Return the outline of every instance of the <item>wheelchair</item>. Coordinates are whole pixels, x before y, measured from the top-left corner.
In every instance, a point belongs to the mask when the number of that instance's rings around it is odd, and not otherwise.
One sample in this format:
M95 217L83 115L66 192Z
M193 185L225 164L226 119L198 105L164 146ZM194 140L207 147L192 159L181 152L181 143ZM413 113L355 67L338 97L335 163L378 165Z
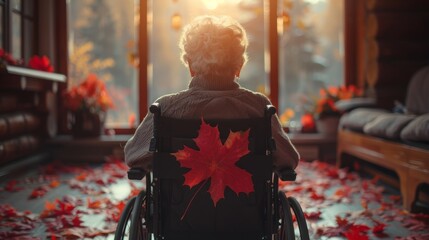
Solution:
M266 106L264 117L259 118L214 120L208 119L175 119L162 116L160 107L156 102L149 109L154 116L154 131L150 146L150 150L154 152L153 171L148 173L141 169L131 168L128 172L128 178L134 180L146 180L146 190L140 192L137 196L130 199L122 213L115 234L115 240L123 239L142 240L150 239L161 240L195 240L230 240L250 239L266 240L270 239L285 240L295 239L293 213L298 226L300 239L309 240L309 235L307 225L301 206L294 197L287 197L284 192L278 190L279 178L284 181L294 181L297 173L292 169L287 169L280 172L273 171L272 154L275 149L275 143L271 135L271 119L277 110L271 105ZM254 191L248 194L241 193L237 194L226 186L223 197L215 207L208 191L208 184L199 184L200 191L196 193L197 186L192 188L184 185L184 174L190 169L182 168L172 153L182 149L187 146L198 150L194 140L197 136L202 121L218 128L222 143L226 140L229 133L249 129L249 153L241 158L235 165L249 172L252 176Z

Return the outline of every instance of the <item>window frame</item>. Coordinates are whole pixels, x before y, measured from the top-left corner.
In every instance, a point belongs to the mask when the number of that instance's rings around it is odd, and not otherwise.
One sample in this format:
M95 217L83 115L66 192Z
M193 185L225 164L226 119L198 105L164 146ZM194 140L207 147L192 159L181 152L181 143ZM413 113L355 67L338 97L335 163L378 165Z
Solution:
M3 41L3 46L0 46L2 48L7 52L11 52L12 48L13 38L12 29L13 22L12 18L13 14L18 14L21 20L20 27L21 40L20 49L21 54L19 58L24 60L25 62L28 61L31 56L38 52L37 45L38 47L38 34L39 32L37 26L37 14L38 0L34 0L28 1L21 0L20 5L21 3L20 10L14 9L12 5L12 0L0 0L0 5L4 6L3 7L2 22L3 35L2 43ZM31 36L27 31L26 25L27 26L26 20L33 22L33 35ZM31 1L33 5L32 12L33 17L26 13L26 4L29 4ZM27 41L32 41L32 46L28 49L25 45Z

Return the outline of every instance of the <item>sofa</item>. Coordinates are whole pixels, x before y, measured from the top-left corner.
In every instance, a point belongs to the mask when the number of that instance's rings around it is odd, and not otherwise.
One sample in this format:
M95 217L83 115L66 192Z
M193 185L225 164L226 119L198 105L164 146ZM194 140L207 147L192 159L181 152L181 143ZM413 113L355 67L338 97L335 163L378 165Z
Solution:
M418 191L426 189L429 183L429 66L426 66L415 73L410 80L404 106L398 104L394 111L372 107L358 107L342 115L338 130L337 167L343 167L345 156L350 155L384 169L388 169L396 173L399 179L399 188L402 196L403 206L408 211L419 211Z

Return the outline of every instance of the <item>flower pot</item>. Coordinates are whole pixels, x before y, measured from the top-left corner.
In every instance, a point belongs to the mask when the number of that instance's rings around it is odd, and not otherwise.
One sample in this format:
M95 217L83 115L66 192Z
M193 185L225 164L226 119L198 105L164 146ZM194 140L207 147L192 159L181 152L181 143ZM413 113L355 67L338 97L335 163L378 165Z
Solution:
M338 130L339 121L340 117L338 116L328 116L326 117L320 118L316 120L316 127L318 132L325 135L337 134Z
M103 133L104 129L105 118L106 112L101 112L95 113L85 110L73 112L72 133L73 137L77 138L94 137L98 137Z

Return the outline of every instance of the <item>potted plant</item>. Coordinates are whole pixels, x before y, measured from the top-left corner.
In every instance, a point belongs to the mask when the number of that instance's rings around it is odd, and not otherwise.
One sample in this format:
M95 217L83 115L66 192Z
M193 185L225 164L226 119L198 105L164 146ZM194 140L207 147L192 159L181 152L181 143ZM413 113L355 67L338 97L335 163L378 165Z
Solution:
M343 100L354 98L362 95L363 91L353 85L343 86L336 87L332 86L327 88L320 89L320 98L318 98L315 104L313 115L314 115L317 131L324 134L336 134L341 113L336 106L336 102Z
M94 74L89 74L80 84L71 88L64 94L65 106L70 112L72 117L71 118L72 133L74 137L94 137L98 136L103 132L106 115L107 110L113 108L113 103L104 83Z

